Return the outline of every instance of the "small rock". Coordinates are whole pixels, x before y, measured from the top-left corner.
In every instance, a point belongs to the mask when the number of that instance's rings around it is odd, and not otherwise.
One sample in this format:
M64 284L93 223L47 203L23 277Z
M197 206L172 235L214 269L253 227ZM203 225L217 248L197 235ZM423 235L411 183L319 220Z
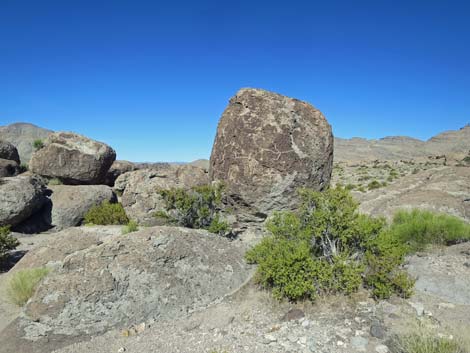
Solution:
M368 341L369 340L365 338L360 336L356 336L351 339L351 344L353 348L359 351L364 352L367 350Z
M336 345L337 343L337 346L344 346L344 342L342 341L337 341Z
M370 334L371 336L376 338L383 339L385 336L385 330L383 326L380 322L376 321L374 321L371 326L370 329Z
M311 337L310 339L309 337L308 343L308 347L310 351L311 352L315 352L316 350L317 343L315 339L316 338Z
M468 268L470 268L470 262L465 262L463 265Z
M118 349L118 353L122 353L126 351L127 350L123 347L121 347Z
M304 320L301 325L301 326L306 328L309 327L310 323L310 321L308 320Z
M292 334L291 334L287 337L288 341L290 341L292 343L296 343L298 340L297 336L296 336Z
M299 342L303 345L306 345L307 341L307 338L304 336L299 338Z
M439 303L438 306L440 309L454 309L455 307L455 305L451 303Z
M273 335L269 334L266 334L264 337L264 342L265 344L269 344L273 342L276 342L277 340L277 338Z
M380 344L375 347L375 352L380 353L388 353L389 351L388 347L384 345Z
M304 317L305 315L303 311L299 309L295 308L294 309L290 309L281 319L281 321L289 321L298 320Z

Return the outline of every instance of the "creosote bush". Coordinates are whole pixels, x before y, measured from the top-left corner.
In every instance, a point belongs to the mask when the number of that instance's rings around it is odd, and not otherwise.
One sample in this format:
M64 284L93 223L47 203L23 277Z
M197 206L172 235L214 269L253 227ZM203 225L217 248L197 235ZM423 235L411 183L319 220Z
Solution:
M14 237L10 235L10 227L8 226L0 226L0 263L4 260L9 251L13 250L19 245L19 241Z
M111 203L108 201L104 201L101 205L93 206L86 214L84 219L84 223L88 225L124 225L128 224L129 220L122 205L119 203Z
M48 274L49 270L46 268L32 268L18 271L12 274L7 291L8 296L12 302L19 306L23 306L29 299L33 295L36 288L39 282Z
M183 188L176 188L160 190L158 191L165 203L165 211L156 212L155 216L159 218L164 219L171 223L190 228L205 229L213 233L226 236L230 234L230 227L227 222L221 220L220 208L222 199L223 185L219 184L215 185L206 185L194 187L188 190Z
M272 288L274 296L278 298L285 297L293 301L306 298L313 299L319 295L334 293L350 294L363 285L372 289L374 295L379 298L386 298L395 293L406 297L410 295L413 282L400 268L406 251L405 247L396 247L393 239L383 233L386 226L385 220L362 215L357 212L358 206L346 189L337 186L322 193L307 189L300 190L301 205L295 213L291 211L275 213L267 222L267 228L271 234L246 253L247 262L258 264L257 281L264 287ZM388 253L391 248L394 253Z
M447 245L470 240L470 224L456 217L444 214L439 214L424 210L415 209L410 211L402 210L397 212L394 216L390 231L392 235L399 243L408 245L408 252L424 250L428 244L441 245Z

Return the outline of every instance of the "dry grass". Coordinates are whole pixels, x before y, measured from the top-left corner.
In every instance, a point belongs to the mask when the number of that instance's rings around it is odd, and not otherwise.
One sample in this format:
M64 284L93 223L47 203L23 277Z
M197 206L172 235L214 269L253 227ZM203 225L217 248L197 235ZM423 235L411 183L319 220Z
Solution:
M36 288L40 281L48 274L49 270L46 268L35 268L29 269L21 270L12 274L7 291L10 300L15 304L19 306L23 306L29 299L33 295Z

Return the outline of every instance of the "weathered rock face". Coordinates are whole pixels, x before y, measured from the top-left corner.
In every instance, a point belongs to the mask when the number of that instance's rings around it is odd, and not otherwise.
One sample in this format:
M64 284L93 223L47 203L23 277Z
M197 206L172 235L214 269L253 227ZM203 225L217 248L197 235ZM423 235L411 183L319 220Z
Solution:
M144 229L129 236L113 235L102 238L98 243L96 237L89 237L92 247L71 253L62 260L53 261L55 268L40 285L34 295L25 307L26 316L21 325L29 338L34 338L35 333L75 335L99 333L113 327L126 327L151 320L166 320L184 316L193 310L207 305L241 286L248 277L250 272L243 259L243 249L238 247L238 243L211 234L206 231L171 227L156 227ZM67 238L60 237L55 241L67 243ZM87 238L83 238L78 244L80 249ZM37 263L41 259L35 259L32 263ZM27 257L34 257L33 253Z
M53 132L28 123L15 123L9 125L0 127L0 139L11 143L17 148L21 162L28 164L33 152L33 142L36 140L42 140L46 139L48 135Z
M132 219L137 221L141 224L150 225L158 225L158 219L154 216L155 212L164 210L164 203L161 197L158 193L158 189L181 188L188 188L209 183L208 173L202 168L186 165L179 166L169 165L163 165L159 168L145 169L123 174L116 181L115 188L123 192L121 202L126 211L127 215Z
M20 164L20 160L18 152L15 146L12 144L6 141L0 140L0 159L3 159L15 161L16 163Z
M127 161L116 160L112 165L108 172L107 173L104 184L108 185L109 186L114 186L116 180L120 175L125 173L128 172L140 169L136 164L131 162Z
M46 195L47 189L40 179L33 176L15 176L17 177L5 178L0 179L0 225L11 225L13 226L18 224L40 210L42 206L46 203L48 199Z
M18 163L13 160L3 159L0 158L0 177L8 177L17 175L19 171L19 167Z
M225 183L239 207L248 208L250 213L258 214L262 219L273 210L291 208L296 201L296 189L300 187L308 187L321 190L328 186L331 176L333 156L333 137L331 128L322 113L308 103L259 89L241 89L230 101L220 120L210 160L210 180L219 180Z
M84 136L68 132L58 132L50 135L45 142L45 147L35 152L32 157L30 163L30 167L31 171L40 175L53 178L58 178L66 184L99 184L103 183L109 169L116 158L116 154L114 150L106 144L92 140Z
M52 191L51 199L52 201L52 225L58 230L79 225L83 220L85 215L90 208L105 201L116 202L116 196L110 187L105 185L80 185L76 186L66 185L48 186Z

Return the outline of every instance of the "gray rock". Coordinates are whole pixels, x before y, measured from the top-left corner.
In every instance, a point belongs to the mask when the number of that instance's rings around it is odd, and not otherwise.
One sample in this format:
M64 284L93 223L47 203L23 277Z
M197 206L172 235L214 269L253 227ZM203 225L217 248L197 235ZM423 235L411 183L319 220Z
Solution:
M18 152L15 146L12 144L6 141L0 140L0 159L4 159L14 161L18 164L20 164L20 160Z
M40 179L33 176L15 176L17 177L4 178L0 178L0 225L10 225L15 226L28 218L36 212L40 210L47 201L47 189Z
M332 170L333 154L333 138L331 128L321 112L306 102L258 89L241 89L230 101L220 120L210 160L210 172L211 180L219 180L225 184L229 193L233 198L234 206L263 220L271 211L292 208L297 202L297 187L308 187L321 191L329 185Z
M198 167L186 165L177 166L171 165L163 165L159 168L138 170L121 175L116 181L117 189L123 190L121 202L128 216L133 219L144 225L159 225L158 220L154 215L156 211L164 211L165 207L162 197L158 193L158 189L167 189L175 187L182 188L190 188L194 186L208 184L209 182L208 173L203 169Z
M290 309L281 319L281 321L288 321L299 320L305 316L305 314L302 310L297 308L292 308L294 309Z
M0 158L0 177L9 177L17 175L19 172L19 167L18 163L13 160L3 159Z
M127 161L117 160L111 165L111 167L107 173L106 176L104 184L108 185L109 186L114 186L117 178L124 173L140 169L135 163Z
M57 230L80 225L89 209L94 206L99 205L105 201L116 202L116 196L110 187L105 185L56 185L48 187L52 190L51 201L52 199L52 224Z
M373 321L370 328L370 332L371 336L377 338L382 339L384 338L386 333L385 330L384 326L378 321Z
M92 140L84 136L68 132L58 132L50 135L45 142L45 146L33 154L29 166L31 171L40 175L52 178L57 178L66 184L99 184L103 183L109 169L116 158L116 154L114 150L106 144Z
M46 325L49 333L69 335L92 334L105 331L113 327L126 328L138 322L146 322L172 319L184 316L193 310L205 307L217 299L239 288L251 274L243 259L244 250L236 243L201 230L171 227L156 227L144 229L125 237L119 234L102 237L100 242L86 249L74 252L63 259L63 264L49 274L39 286L25 308L21 325L25 331L36 322ZM54 242L66 243L60 239Z

